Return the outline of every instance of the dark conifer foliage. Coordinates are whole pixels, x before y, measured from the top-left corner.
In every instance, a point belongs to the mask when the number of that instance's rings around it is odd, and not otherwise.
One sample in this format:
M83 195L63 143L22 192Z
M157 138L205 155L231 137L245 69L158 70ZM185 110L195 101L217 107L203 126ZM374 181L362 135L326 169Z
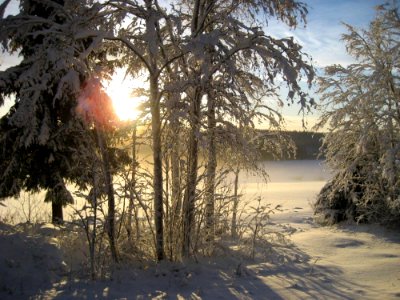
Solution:
M46 201L51 201L53 210L53 222L63 221L62 207L73 200L65 186L65 180L76 181L80 175L73 168L77 150L86 143L84 126L75 115L76 99L82 82L90 70L86 58L81 55L93 43L89 38L81 39L76 37L76 27L81 26L79 22L84 14L89 12L81 1L70 1L66 4L63 0L45 1L26 0L20 2L20 12L16 15L11 15L0 20L0 37L4 50L13 53L19 53L21 60L19 64L0 73L0 104L8 96L15 96L15 103L7 114L0 120L0 149L1 153L0 168L0 197L16 196L23 188L29 191L48 190Z

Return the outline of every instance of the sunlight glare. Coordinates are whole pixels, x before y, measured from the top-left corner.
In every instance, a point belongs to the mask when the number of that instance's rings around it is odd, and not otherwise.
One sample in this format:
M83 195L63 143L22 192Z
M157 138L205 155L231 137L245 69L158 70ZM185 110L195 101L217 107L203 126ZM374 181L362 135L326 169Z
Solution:
M143 82L135 79L131 77L124 78L124 70L117 70L112 77L110 81L104 83L106 92L112 100L115 111L120 120L125 121L133 121L137 119L140 113L138 109L139 104L143 101L143 96L138 97L136 96L132 96L132 91L136 88L143 87Z

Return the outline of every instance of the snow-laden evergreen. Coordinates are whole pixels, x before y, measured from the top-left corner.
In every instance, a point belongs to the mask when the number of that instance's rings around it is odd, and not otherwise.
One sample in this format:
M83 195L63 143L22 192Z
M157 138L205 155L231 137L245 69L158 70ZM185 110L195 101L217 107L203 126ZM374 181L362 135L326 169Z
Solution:
M347 24L348 33L343 36L348 51L357 62L346 67L336 65L325 68L326 75L320 78L320 91L322 95L322 114L319 127L327 126L328 132L324 140L324 151L330 167L336 172L336 176L321 194L316 210L333 209L334 219L338 221L348 218L363 222L388 222L397 221L400 214L400 96L399 66L400 60L400 20L397 7L382 6L377 9L377 16L367 29L357 29Z
M91 38L98 22L94 16L98 10L96 6L90 7L81 1L44 1L26 0L20 2L20 12L0 19L0 38L3 50L11 54L18 54L21 59L19 64L0 72L0 104L4 104L4 97L15 97L15 102L8 113L1 119L1 134L0 143L1 155L0 168L5 171L0 174L0 197L16 196L22 189L32 190L47 189L51 195L63 195L56 190L65 190L64 179L82 183L84 182L80 176L85 173L74 169L81 154L77 154L78 149L90 149L86 130L75 114L76 101L84 81L93 71L93 66L89 62L100 55L99 43L101 39ZM56 210L54 217L62 218L62 205L66 204L72 197L52 200ZM92 49L97 49L96 55Z

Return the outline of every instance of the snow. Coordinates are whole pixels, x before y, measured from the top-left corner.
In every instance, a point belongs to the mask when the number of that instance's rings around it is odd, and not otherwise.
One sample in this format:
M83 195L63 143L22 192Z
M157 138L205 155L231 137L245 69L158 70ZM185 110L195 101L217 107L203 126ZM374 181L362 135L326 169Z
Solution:
M332 227L320 227L314 223L310 203L330 175L317 161L296 161L292 162L273 162L267 163L272 181L265 186L256 176L241 174L242 187L248 201L260 194L266 202L282 205L282 211L273 215L271 221L283 232L290 233L284 241L275 241L264 257L258 256L253 260L243 255L227 241L220 242L213 257L178 263L165 262L157 265L126 264L115 267L111 278L91 281L81 274L77 276L71 264L82 254L77 251L67 256L62 254L68 250L63 242L63 230L48 224L10 226L0 222L0 299L106 299L393 299L400 298L400 237L397 231L374 225L344 224Z
M23 299L36 294L43 290L51 288L53 283L55 283L62 279L62 276L66 274L66 266L63 262L61 253L50 236L55 235L56 229L51 229L52 225L46 225L39 228L36 231L30 230L29 226L17 226L13 227L0 223L0 298L3 299Z

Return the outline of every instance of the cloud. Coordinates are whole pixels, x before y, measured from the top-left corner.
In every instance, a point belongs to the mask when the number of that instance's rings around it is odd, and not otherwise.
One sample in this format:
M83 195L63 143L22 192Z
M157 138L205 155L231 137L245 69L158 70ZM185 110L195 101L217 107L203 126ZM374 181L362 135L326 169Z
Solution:
M354 61L352 57L347 54L344 42L341 40L342 34L347 33L343 23L347 23L360 28L366 28L375 15L374 7L381 3L377 0L354 0L350 1L344 0L331 1L321 0L310 0L305 1L309 7L309 11L306 28L300 25L295 31L290 29L278 21L271 21L266 29L267 33L277 37L284 37L293 36L298 43L303 46L303 51L311 56L316 67L324 67L333 64L341 64L346 66Z

